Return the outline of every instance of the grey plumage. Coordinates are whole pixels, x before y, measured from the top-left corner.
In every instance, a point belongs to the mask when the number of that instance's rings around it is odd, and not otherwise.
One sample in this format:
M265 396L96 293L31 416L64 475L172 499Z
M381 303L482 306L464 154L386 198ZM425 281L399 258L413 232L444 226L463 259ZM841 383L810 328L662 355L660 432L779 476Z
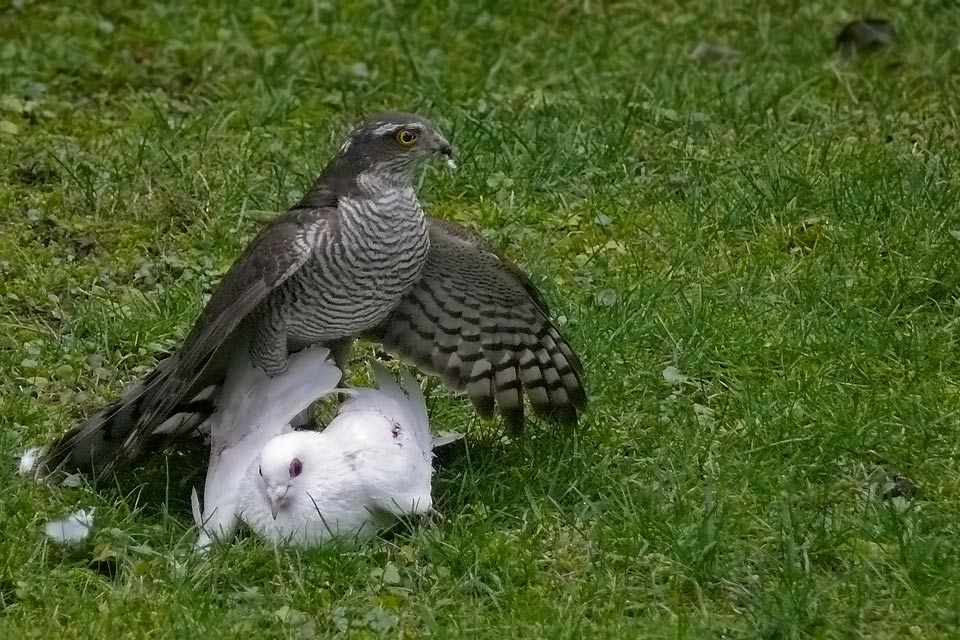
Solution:
M481 237L453 223L431 218L428 222L431 248L421 278L385 321L363 336L381 344L387 352L395 354L423 370L440 375L446 386L466 392L480 415L491 416L496 405L513 426L522 423L524 393L537 413L572 422L586 402L580 360L550 320L548 306L529 278Z
M353 339L363 337L383 343L384 349L439 375L447 386L466 391L479 412L489 416L497 405L511 422L522 422L524 390L536 411L574 420L586 401L578 358L550 321L546 304L527 278L480 237L452 223L425 217L412 187L414 171L425 159L440 154L451 156L451 147L431 122L412 114L391 113L377 116L356 128L300 203L261 230L223 278L180 350L165 360L143 380L134 384L114 403L62 437L51 448L45 465L98 471L134 459L151 439L175 437L193 429L214 410L218 392L230 370L231 354L246 347L254 363L272 376L284 371L287 354L313 344L327 344L342 367Z

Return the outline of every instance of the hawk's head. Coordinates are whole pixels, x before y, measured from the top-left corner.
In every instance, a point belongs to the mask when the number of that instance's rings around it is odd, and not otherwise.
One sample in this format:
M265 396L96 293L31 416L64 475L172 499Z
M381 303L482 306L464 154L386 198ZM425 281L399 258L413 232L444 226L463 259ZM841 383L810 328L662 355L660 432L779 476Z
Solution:
M372 117L355 128L340 148L327 170L327 174L351 175L357 178L364 174L395 184L410 184L415 170L423 161L432 157L443 157L453 166L453 151L451 145L432 122L415 114L399 112L388 112Z

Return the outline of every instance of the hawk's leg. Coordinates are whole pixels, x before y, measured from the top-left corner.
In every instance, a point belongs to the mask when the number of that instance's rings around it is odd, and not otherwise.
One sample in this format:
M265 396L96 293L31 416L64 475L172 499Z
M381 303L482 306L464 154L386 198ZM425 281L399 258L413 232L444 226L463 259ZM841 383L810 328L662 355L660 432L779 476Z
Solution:
M334 362L343 374L341 381L341 386L344 387L348 386L345 380L347 375L347 365L349 361L352 349L353 340L349 338L330 343L330 348ZM336 410L338 410L341 403L345 402L348 396L342 393L337 393L334 400Z
M282 323L272 318L263 318L257 325L252 337L250 347L251 361L262 369L271 378L284 374L287 368L288 348L286 331Z
M347 366L351 353L353 341L351 338L345 338L330 343L328 346L331 352L335 364L345 375Z

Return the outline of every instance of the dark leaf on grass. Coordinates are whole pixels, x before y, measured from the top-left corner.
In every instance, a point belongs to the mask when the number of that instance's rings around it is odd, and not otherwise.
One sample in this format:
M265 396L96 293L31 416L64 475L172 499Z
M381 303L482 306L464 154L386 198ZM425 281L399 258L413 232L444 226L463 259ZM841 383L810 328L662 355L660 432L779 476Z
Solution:
M909 499L916 496L918 489L916 485L910 479L900 475L894 475L889 482L882 487L881 493L881 497L886 500L897 498L904 498Z
M58 177L57 172L46 166L36 163L19 165L11 171L11 181L27 186L37 186L49 183L55 181Z
M870 53L891 46L894 42L896 35L893 25L890 21L880 18L865 17L846 24L835 38L835 46L844 56L850 56L862 53Z
M787 248L791 250L805 250L812 249L824 236L826 229L826 225L824 219L818 216L813 216L805 219L793 229L787 241Z
M8 578L4 577L0 579L0 613L18 601L16 584Z
M120 565L119 560L115 557L97 557L90 561L88 565L90 570L107 578L112 580L118 577L120 573Z
M32 239L43 246L48 246L60 242L64 237L67 231L60 221L54 217L49 217L42 211L35 209L30 209L23 214L27 220L32 223L30 229Z
M93 237L84 235L73 238L69 240L69 245L76 257L86 257L95 251L98 245L97 240Z
M694 187L691 182L690 177L686 172L678 172L672 174L667 177L667 187L670 194L675 197L682 199L689 197L694 191Z

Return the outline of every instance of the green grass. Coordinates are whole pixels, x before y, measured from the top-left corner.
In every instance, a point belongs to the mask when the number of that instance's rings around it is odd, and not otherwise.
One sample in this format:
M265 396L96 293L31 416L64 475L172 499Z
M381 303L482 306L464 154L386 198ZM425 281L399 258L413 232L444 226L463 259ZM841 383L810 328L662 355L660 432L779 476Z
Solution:
M63 3L26 0L0 16L0 378L0 637L463 637L956 637L960 620L960 45L952 2L834 3L540 1L507 3L312 2L281 10L250 3ZM439 472L434 491L447 520L435 529L414 526L354 551L276 552L248 538L199 561L190 555L189 487L203 482L195 459L175 455L117 488L64 488L23 482L12 473L15 454L64 430L143 372L184 336L209 290L264 219L294 202L352 123L383 107L417 110L438 120L460 151L460 171L427 170L419 192L429 211L479 228L539 281L585 361L592 404L579 430L533 425L513 444L500 443L496 426L475 420L465 401L436 387L430 396L436 426L470 431L468 451ZM894 49L847 61L832 54L832 35L862 12L892 17L900 34ZM64 551L45 541L42 524L76 506L96 506L98 525L88 546ZM702 38L743 50L735 64L694 62L686 56ZM917 490L890 497L898 476Z

